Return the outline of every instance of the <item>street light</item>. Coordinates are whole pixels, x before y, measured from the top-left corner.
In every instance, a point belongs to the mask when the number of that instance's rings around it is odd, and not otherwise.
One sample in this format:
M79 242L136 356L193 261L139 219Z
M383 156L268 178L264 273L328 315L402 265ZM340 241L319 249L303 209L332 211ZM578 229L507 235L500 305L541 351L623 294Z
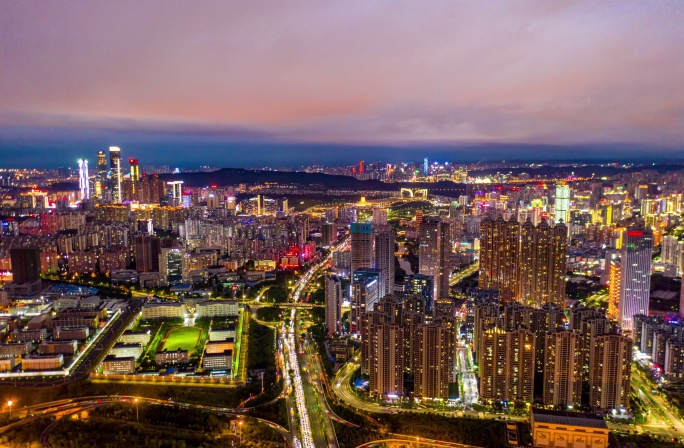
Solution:
M241 420L239 423L239 443L241 446L241 436L242 430L241 430L243 422Z
M8 400L7 405L8 403L9 411L9 418L11 421L11 408L13 404L13 401L12 400Z
M136 421L139 421L139 413L138 402L138 398L136 398L134 399L136 406Z

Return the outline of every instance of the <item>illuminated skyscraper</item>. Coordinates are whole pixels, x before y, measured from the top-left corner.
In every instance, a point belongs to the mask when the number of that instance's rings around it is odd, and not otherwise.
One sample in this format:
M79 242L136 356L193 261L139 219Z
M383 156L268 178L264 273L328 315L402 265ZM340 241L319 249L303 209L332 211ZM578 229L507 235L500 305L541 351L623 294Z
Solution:
M554 208L555 222L557 223L562 221L567 223L567 214L570 207L570 187L565 184L560 183L556 185L555 196Z
M480 249L479 287L483 289L495 289L500 291L502 305L516 300L519 276L518 272L520 227L519 223L513 218L509 221L505 221L500 215L495 221L488 217L482 220L480 227L481 236Z
M364 268L373 268L373 233L372 224L368 223L353 223L350 225L351 243L351 270L352 274L356 270Z
M411 335L417 340L414 349L415 362L414 373L415 396L422 398L437 398L445 400L449 398L449 385L452 371L454 366L455 346L455 336L453 327L443 324L417 325L416 335Z
M578 408L581 404L582 380L582 359L580 349L581 335L568 331L557 331L559 332L548 333L545 338L546 350L545 348L543 403L548 406L552 406L564 408L570 406Z
M341 282L337 276L333 275L326 275L324 280L325 290L325 318L328 336L331 337L336 333L340 332L341 322L341 306L343 300Z
M449 257L451 251L449 233L449 224L436 218L425 218L421 224L421 229L419 239L419 273L433 277L435 286L435 293L434 297L437 299L448 297L449 289Z
M520 234L521 238L520 255L518 270L519 274L517 300L526 305L538 308L547 303L553 303L562 308L564 307L565 295L565 286L567 239L567 227L561 223L552 227L544 220L536 227L528 220L521 228Z
M106 187L107 179L107 160L105 151L99 150L97 156L97 172L95 182L95 193L98 197L102 197L103 193L103 189Z
M429 169L428 158L426 157L424 158L423 169L423 173L424 175L428 175L429 173Z
M364 356L363 365L369 376L369 388L372 396L386 398L395 398L404 394L404 371L405 359L404 344L407 337L405 328L393 321L391 315L382 311L374 311L367 314L365 323L366 327L362 350Z
M380 279L379 296L383 297L388 294L392 294L394 290L395 260L394 252L395 244L395 237L393 229L388 225L379 225L374 230L374 240L375 244L374 251L374 267L381 272Z
M372 311L379 299L380 272L371 268L364 268L352 272L351 287L351 332L361 332L363 315L368 312Z
M650 229L629 229L624 240L620 255L620 283L618 313L618 324L622 327L623 331L632 330L632 324L633 316L639 314L648 315L649 305L652 253L653 247L653 234Z
M182 187L183 185L183 181L172 181L166 183L168 184L170 191L171 202L173 202L169 205L178 206L182 205L183 191Z
M121 161L120 148L111 146L109 149L110 155L110 168L111 174L110 178L111 184L111 188L113 192L112 198L114 202L122 202L122 194L121 185L122 181L121 176Z
M90 190L88 168L88 164L87 160L78 159L79 173L79 189L81 202L90 198Z
M130 195L132 200L140 201L140 175L138 161L137 159L129 158L130 172Z
M610 334L593 338L590 350L589 382L590 386L590 406L598 410L609 411L629 408L632 356L632 340L624 335Z

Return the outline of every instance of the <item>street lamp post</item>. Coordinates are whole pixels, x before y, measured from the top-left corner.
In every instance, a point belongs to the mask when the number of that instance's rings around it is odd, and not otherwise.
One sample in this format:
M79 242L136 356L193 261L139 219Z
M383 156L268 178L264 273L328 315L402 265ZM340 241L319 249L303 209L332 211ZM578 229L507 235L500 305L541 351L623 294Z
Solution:
M136 398L134 399L136 406L136 421L139 421L139 411L138 402L138 398Z
M241 447L241 440L242 428L241 430L243 422L241 420L239 423L239 443Z
M7 405L8 403L9 413L9 418L11 421L11 408L13 404L13 401L12 400L8 400Z

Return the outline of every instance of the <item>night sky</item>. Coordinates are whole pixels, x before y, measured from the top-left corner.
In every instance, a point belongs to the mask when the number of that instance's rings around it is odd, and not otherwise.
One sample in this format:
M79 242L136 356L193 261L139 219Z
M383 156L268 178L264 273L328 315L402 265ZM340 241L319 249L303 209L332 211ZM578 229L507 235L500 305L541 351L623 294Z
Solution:
M293 167L301 164L350 162L359 159L397 161L424 157L469 161L508 159L684 159L684 1L459 2L455 1L173 1L5 1L0 1L0 167L73 165L78 156L93 159L96 151L114 144L144 164Z

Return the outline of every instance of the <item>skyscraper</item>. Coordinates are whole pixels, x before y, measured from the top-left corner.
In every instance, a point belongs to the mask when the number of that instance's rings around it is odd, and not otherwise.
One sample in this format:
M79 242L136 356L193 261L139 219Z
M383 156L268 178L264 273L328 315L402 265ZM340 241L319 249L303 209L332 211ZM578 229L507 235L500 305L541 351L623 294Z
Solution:
M653 245L653 232L649 229L629 229L627 233L620 255L620 285L618 311L618 322L624 331L632 329L632 320L634 315L639 314L648 315L649 305L652 253Z
M425 275L432 276L435 284L435 293L434 297L438 299L449 296L449 256L451 252L449 233L449 224L442 221L436 218L425 218L421 224L421 230L419 240L419 273Z
M110 170L111 174L110 179L111 185L111 189L113 193L112 198L114 202L122 202L122 196L121 185L122 181L121 176L122 173L121 168L121 159L120 148L113 146L109 148L110 158Z
M379 301L380 272L371 268L365 268L363 269L358 269L352 272L351 287L351 313L350 326L352 332L361 332L363 315L368 312L373 311L375 304Z
M387 210L379 207L374 207L373 210L373 215L372 219L374 227L375 226L382 225L386 225L387 223Z
M480 370L480 394L482 399L490 402L495 401L507 401L523 403L532 403L534 394L535 350L535 334L527 329L520 329L512 331L506 331L502 329L492 328L484 333L478 365Z
M434 309L435 297L434 278L431 276L420 274L416 274L411 276L406 276L404 282L408 293L414 296L419 296L424 300L425 308L425 313L432 315Z
M414 349L415 362L414 373L415 396L421 398L439 398L445 400L449 398L449 384L454 364L455 348L455 337L453 327L439 324L432 324L428 325L419 325L416 329L416 345Z
M171 201L173 206L178 206L182 205L182 191L183 181L172 181L167 183L170 190L170 195Z
M79 173L79 190L81 202L90 198L90 189L88 169L88 162L86 158L86 160L78 159Z
M482 220L480 228L481 235L480 248L479 287L483 289L496 289L500 291L502 304L509 303L515 300L518 287L518 274L520 226L514 217L509 221L505 221L501 215L495 221L488 217Z
M325 284L325 318L328 337L332 337L336 333L340 332L341 310L342 300L343 302L341 282L337 276L333 275L326 275L324 280Z
M140 174L138 160L133 158L129 158L130 172L130 196L132 200L140 201Z
M103 197L103 191L106 187L107 179L107 160L105 151L99 150L97 154L97 172L95 182L95 194L99 197Z
M372 224L368 223L350 223L351 245L351 272L364 268L373 268L373 231Z
M563 222L567 222L568 211L570 207L570 188L568 185L561 183L557 183L555 191L554 209L555 221L556 223Z
M403 395L404 387L404 353L403 346L405 338L405 331L403 327L389 322L389 317L384 313L378 311L369 314L369 319L367 335L368 341L367 347L368 355L367 370L368 368L370 392L374 396L384 398L395 398Z
M17 284L32 283L40 279L40 269L41 267L40 252L39 248L14 248L10 250L10 255L13 278L13 283Z
M518 269L519 277L517 299L522 303L537 308L546 303L553 303L562 308L564 307L565 297L566 254L567 248L567 227L561 223L552 227L543 219L536 228L529 220L521 226L521 237L520 256Z
M155 236L145 235L140 235L135 237L135 252L136 270L139 272L159 272L159 267L161 247L159 238Z
M565 408L569 406L576 407L581 406L582 380L582 360L580 350L580 334L568 331L559 331L546 334L545 341L546 346L545 355L543 401L544 405Z
M632 355L632 340L626 336L614 334L593 337L590 353L589 381L590 385L590 406L598 410L609 411L629 408Z
M395 260L394 252L395 246L395 237L394 232L390 225L378 225L374 230L374 239L375 245L374 252L374 267L381 272L380 279L379 296L383 297L388 294L392 294L394 290Z

